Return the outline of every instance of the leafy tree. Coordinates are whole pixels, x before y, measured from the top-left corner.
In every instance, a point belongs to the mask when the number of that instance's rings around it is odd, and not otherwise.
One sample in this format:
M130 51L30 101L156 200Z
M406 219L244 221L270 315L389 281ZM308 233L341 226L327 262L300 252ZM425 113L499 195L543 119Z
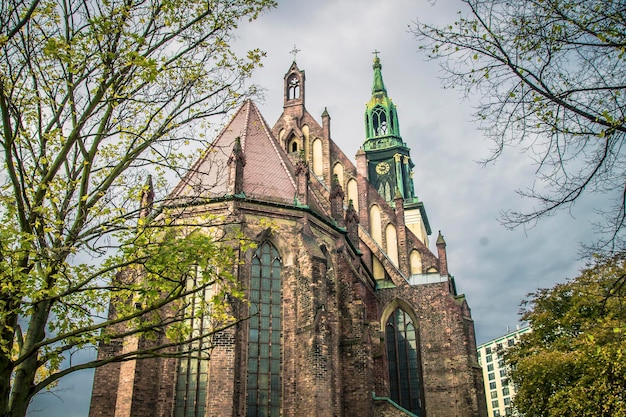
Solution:
M608 207L597 207L596 224L600 233L597 247L609 251L623 249L626 226L626 122L626 2L618 0L463 0L465 10L454 23L440 27L418 22L411 26L411 31L431 59L440 59L445 73L445 85L480 97L476 115L486 133L495 143L494 151L485 163L497 159L507 146L520 146L535 160L537 181L530 189L518 191L522 195L536 200L537 205L528 212L509 211L502 214L505 225L512 227L522 224L532 224L542 217L571 206L584 194L608 194L614 203Z
M1 416L24 417L31 397L70 372L117 361L148 357L191 347L188 339L200 337L188 329L185 301L209 287L217 288L213 302L209 299L196 314L212 313L215 330L232 323L222 292L240 295L233 283L233 245L209 229L220 219L188 216L182 208L165 208L166 173L190 166L179 150L190 142L202 139L209 117L227 113L256 91L244 84L264 54L256 49L239 58L230 47L236 25L274 6L272 0L93 0L3 0L0 4L0 143L2 147L0 182L0 412ZM154 338L153 348L126 352L119 357L77 363L67 359L75 351L132 335ZM110 298L116 301L115 314L107 316L106 307ZM151 184L145 182L149 169L154 171L156 197ZM147 217L152 206L163 208L156 218Z
M533 331L523 335L521 342L507 352L507 359L512 366L511 377L518 390L513 404L526 417L626 417L626 321L626 252L611 257L599 259L574 279L550 289L539 289L525 305L523 319L527 320Z

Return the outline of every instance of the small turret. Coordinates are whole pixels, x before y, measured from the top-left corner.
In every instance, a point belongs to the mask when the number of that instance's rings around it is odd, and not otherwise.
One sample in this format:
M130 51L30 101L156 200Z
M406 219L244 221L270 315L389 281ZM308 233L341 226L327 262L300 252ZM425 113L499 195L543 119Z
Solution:
M295 168L296 184L297 186L296 205L304 206L308 206L308 191L310 174L309 167L304 158L304 151L300 151L300 158L296 164Z
M353 244L358 247L359 242L358 238L358 234L359 216L354 207L353 200L350 198L346 212L345 219L345 224L348 233L348 237Z
M332 216L340 227L344 227L344 222L343 203L345 194L341 185L338 180L338 176L335 174L333 177L331 192L330 191L331 214Z
M236 137L231 155L228 160L229 173L228 184L229 194L234 195L241 194L243 190L243 170L246 164L245 156L242 149L240 137Z
M325 140L329 140L330 138L330 122L331 118L327 110L327 108L325 108L322 114L322 119L323 135Z
M142 219L148 217L148 216L152 210L155 193L151 175L148 175L145 185L142 187L140 201L140 208L139 217Z
M446 249L446 243L443 236L439 230L439 234L436 243L438 253L439 263L439 271L441 276L447 276L448 274L447 258Z

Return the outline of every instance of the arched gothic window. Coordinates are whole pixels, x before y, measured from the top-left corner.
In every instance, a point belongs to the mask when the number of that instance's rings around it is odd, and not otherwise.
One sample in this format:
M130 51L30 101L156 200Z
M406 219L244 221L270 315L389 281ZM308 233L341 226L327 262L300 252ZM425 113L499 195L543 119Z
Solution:
M313 158L313 170L314 174L318 176L322 176L324 172L323 170L324 166L322 141L319 139L315 139L312 144Z
M299 150L299 146L298 139L293 135L292 134L288 142L287 148L287 152L291 153L296 152Z
M387 134L387 119L385 110L381 106L376 106L372 112L372 119L374 132L375 136L382 136Z
M205 415L208 386L208 366L209 358L197 353L209 346L210 340L202 338L189 342L185 348L194 353L181 357L178 362L176 382L174 417L192 417ZM184 313L189 317L188 322L192 329L192 336L194 337L207 332L210 328L209 316L200 316L193 313L203 308L203 304L211 299L213 295L213 287L207 287L188 297ZM198 281L201 271L196 270L187 277L186 288L191 290L198 287Z
M384 181L379 184L378 193L387 201L392 201L391 187L388 181Z
M280 276L282 264L278 252L269 242L265 242L257 250L252 259L251 265L250 292L251 317L248 321L249 327L248 359L247 370L247 417L279 417L281 408L281 378L280 374L281 354L281 331L282 327L281 318L281 280Z
M296 75L293 75L288 81L288 100L296 99L299 98L300 94L300 90L299 79Z
M388 318L386 324L386 342L389 371L390 391L390 398L403 407L419 416L423 416L423 395L418 333L414 323L404 310L397 308Z

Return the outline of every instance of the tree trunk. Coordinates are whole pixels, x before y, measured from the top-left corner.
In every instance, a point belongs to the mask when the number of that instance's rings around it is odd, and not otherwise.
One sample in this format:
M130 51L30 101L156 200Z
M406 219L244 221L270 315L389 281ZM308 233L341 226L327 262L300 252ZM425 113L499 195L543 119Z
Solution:
M1 416L16 417L25 417L29 403L33 395L33 389L35 377L37 369L38 349L30 354L16 369L15 378L12 384L11 395L8 413ZM25 340L21 352L27 352L43 339L45 335L45 326L48 319L51 304L50 300L38 303L34 306Z

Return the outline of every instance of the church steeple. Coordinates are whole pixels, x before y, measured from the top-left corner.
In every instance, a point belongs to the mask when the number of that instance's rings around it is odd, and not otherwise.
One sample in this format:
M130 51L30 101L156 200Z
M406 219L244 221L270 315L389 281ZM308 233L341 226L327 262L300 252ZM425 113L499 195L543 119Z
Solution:
M365 145L366 151L368 146L378 147L381 143L382 138L387 145L398 144L403 144L400 134L396 108L391 99L387 96L387 92L383 81L382 72L382 66L376 50L373 67L374 71L374 80L372 88L372 96L366 106L365 122L366 124L366 137L367 141Z
M406 203L411 203L415 199L412 180L412 170L414 165L411 160L409 149L401 138L400 133L396 107L387 94L382 75L382 66L376 50L373 67L374 73L374 79L371 99L367 102L365 114L366 138L363 147L369 161L368 172L370 182L378 189L380 194L389 202L393 203L397 189Z
M300 70L294 60L288 71L284 77L284 108L294 107L300 110L298 112L300 116L304 107L305 81L305 75L304 71Z
M413 182L413 172L414 164L411 159L410 150L402 139L400 132L396 106L389 97L383 81L381 61L376 50L373 66L374 76L371 99L366 103L365 116L365 128L366 136L362 148L367 158L367 170L369 182L376 188L381 196L392 206L398 201L403 202L405 216L409 216L406 223L423 242L427 242L427 236L431 233L423 204L419 202L415 194Z

